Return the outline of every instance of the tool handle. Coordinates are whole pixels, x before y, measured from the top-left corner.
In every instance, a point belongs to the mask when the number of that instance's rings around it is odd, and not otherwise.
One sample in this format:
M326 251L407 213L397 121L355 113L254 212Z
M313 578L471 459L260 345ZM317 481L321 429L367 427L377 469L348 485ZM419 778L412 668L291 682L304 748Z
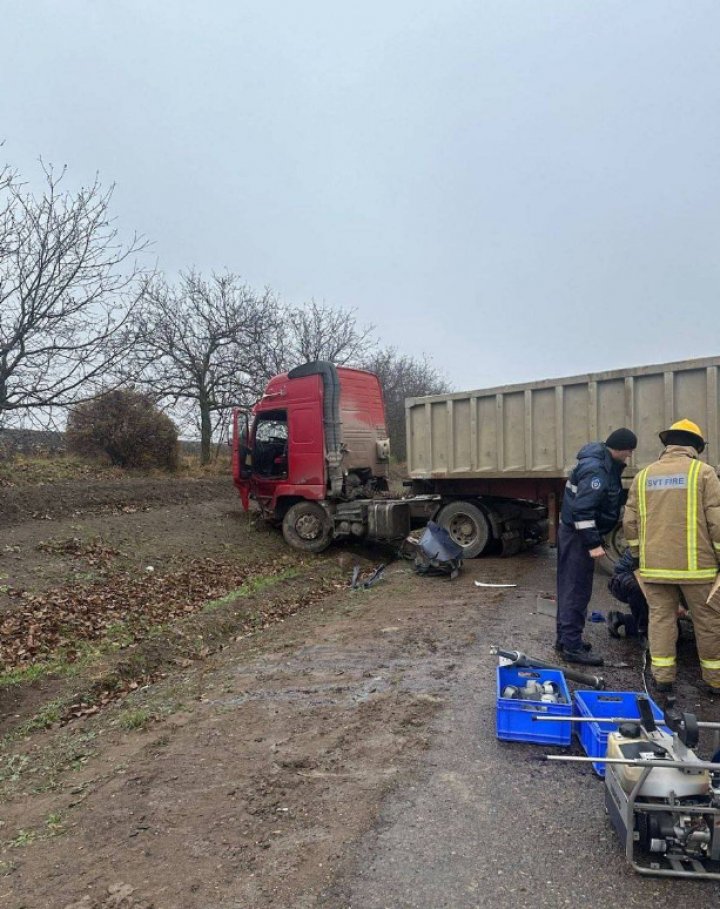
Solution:
M526 656L525 659L525 665L535 668L541 668L558 670L563 672L566 679L587 685L597 690L604 690L606 686L605 680L601 677L583 673L573 669Z
M490 649L491 654L496 655L505 659L510 660L513 664L523 666L524 665L524 654L519 651L515 651L505 650L495 646Z
M541 668L562 671L567 679L587 685L597 690L603 690L607 687L604 678L588 674L531 657L519 651L507 651L494 646L490 649L492 653L511 661L513 665L526 668Z

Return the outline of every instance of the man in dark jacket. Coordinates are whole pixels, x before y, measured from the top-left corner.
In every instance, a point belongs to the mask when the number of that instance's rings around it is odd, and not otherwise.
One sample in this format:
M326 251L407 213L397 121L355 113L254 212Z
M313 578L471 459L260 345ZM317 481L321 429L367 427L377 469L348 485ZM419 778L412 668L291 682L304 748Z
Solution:
M568 662L600 666L604 661L590 653L590 645L583 641L582 636L592 589L595 561L604 555L603 537L617 525L626 494L622 487L621 477L627 461L637 446L637 438L631 430L623 428L611 432L605 443L590 443L579 450L577 463L567 482L563 500L558 537L558 562L557 631L556 648Z
M612 610L607 613L608 631L611 637L634 637L643 639L647 637L648 623L648 603L635 575L638 562L628 548L615 565L613 574L608 583L608 589L614 598L630 607L630 613Z

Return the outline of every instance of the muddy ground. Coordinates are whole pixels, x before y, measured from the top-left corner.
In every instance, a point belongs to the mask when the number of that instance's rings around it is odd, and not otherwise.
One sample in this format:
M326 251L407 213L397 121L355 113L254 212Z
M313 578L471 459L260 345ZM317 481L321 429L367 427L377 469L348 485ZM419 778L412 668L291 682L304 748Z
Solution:
M52 649L23 655L14 636L0 696L4 734L0 756L0 905L12 907L202 909L238 907L400 907L559 906L676 905L680 895L700 907L717 905L718 887L642 879L628 870L602 809L602 783L588 770L540 763L545 747L500 743L495 739L493 641L552 657L553 621L536 613L536 597L554 585L554 555L547 547L509 560L475 559L456 582L415 577L406 562L391 562L381 583L366 592L346 589L353 564L368 570L388 557L386 550L334 549L319 559L302 560L287 551L279 535L243 517L227 481L199 481L125 481L68 487L54 497L54 511L29 507L37 500L13 490L14 511L0 532L1 614L6 621L19 609L40 616L43 603L77 603L89 621L59 631ZM603 625L591 625L587 632L597 649L628 668L605 670L612 689L638 689L640 659L631 642L610 642ZM696 696L697 658L688 644L682 651L681 699L708 719L720 720L720 705ZM127 590L127 612L108 625L94 621L98 610L113 607ZM519 584L503 591L475 588L474 579ZM595 609L611 605L599 579ZM49 618L41 619L37 636L50 632Z

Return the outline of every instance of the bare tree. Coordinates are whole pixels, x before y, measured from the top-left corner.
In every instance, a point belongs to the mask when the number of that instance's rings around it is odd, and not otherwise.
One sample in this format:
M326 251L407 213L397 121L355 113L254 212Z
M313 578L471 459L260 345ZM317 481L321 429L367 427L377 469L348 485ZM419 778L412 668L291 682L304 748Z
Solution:
M136 235L124 245L109 212L113 188L103 189L98 180L74 194L63 189L64 168L59 174L43 164L45 188L41 196L27 192L14 173L6 168L0 173L0 427L13 414L48 414L53 407L71 404L93 393L123 353L123 329L138 297L139 271L134 257L145 245Z
M268 289L259 295L232 274L213 275L209 280L192 271L180 276L177 286L170 285L164 278L156 277L147 282L142 303L134 319L135 342L133 355L126 363L126 377L148 389L158 401L163 401L193 417L200 432L202 464L210 462L212 434L234 404L248 406L256 400L269 376L274 373L277 353L275 343L281 332L282 322L276 301Z
M355 310L321 304L312 300L304 305L284 308L283 333L279 350L282 368L290 368L310 361L325 360L340 366L360 362L376 345L372 326L358 326Z
M450 389L448 383L425 355L419 358L400 354L393 346L373 352L366 358L363 365L369 370L376 373L379 377L383 391L389 432L393 454L400 460L404 460L406 456L405 398L444 393Z
M212 440L222 436L232 406L250 407L260 396L269 378L306 362L324 359L339 365L368 363L381 369L390 393L390 415L397 395L402 413L405 388L417 389L419 394L440 386L428 362L400 356L393 350L374 353L373 328L358 326L355 311L311 302L303 306L282 305L268 288L258 294L233 274L212 275L210 280L193 271L182 274L175 285L158 276L147 282L142 303L133 319L134 342L132 355L124 362L126 383L138 384L186 426L192 423L200 432L202 464L211 460ZM403 445L404 429L397 442Z

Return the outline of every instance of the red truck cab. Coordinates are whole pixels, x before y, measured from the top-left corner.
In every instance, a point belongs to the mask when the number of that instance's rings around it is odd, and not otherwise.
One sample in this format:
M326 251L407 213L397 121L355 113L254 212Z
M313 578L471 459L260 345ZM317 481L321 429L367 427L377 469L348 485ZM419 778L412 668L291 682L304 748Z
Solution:
M249 414L235 410L233 440L233 478L246 511L251 498L255 500L266 518L282 525L285 538L296 548L317 552L325 548L334 536L354 533L361 537L351 509L341 507L386 490L389 470L389 446L382 393L378 377L372 373L317 361L270 379L262 397Z

